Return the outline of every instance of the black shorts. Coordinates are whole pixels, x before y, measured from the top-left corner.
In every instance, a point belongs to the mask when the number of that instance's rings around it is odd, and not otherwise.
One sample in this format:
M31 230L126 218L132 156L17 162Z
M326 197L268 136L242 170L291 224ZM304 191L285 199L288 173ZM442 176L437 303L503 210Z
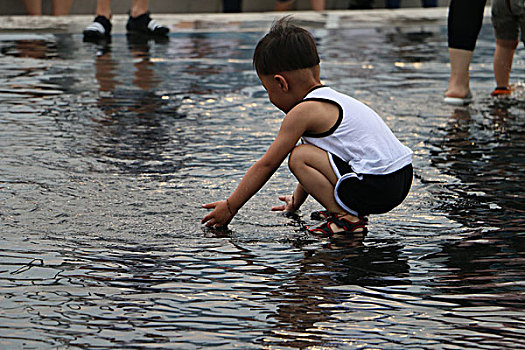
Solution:
M388 212L403 202L409 192L412 183L413 173L413 166L410 164L392 173L384 175L380 175L358 174L354 172L351 166L336 156L331 154L332 161L339 171L339 179L334 191L335 199L340 206L352 215L361 216L372 214L379 214Z

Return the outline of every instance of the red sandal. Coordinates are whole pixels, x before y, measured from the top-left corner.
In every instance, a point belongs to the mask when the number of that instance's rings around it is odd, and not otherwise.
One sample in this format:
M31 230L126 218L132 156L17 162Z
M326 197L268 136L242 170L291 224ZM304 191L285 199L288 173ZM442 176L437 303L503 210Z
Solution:
M511 89L508 87L503 86L501 87L497 87L492 91L491 96L507 96L511 94Z
M316 220L320 221L328 219L330 217L330 213L326 210L321 210L319 211L315 211L311 213L310 218L312 220Z
M357 222L352 222L342 217L339 217L335 215L331 215L326 222L319 226L315 228L311 228L307 227L307 230L312 233L323 237L327 237L331 236L335 234L351 234L357 230L362 229L359 233L366 233L367 229L366 227L367 221L367 217L359 217ZM331 227L331 224L334 224L338 227L343 229L343 231L334 232Z
M331 214L326 210L322 210L318 211L315 211L310 214L310 219L312 220L321 221L329 219L331 216ZM364 216L361 216L363 217L359 217L363 220L363 224L367 224L368 222L368 217Z

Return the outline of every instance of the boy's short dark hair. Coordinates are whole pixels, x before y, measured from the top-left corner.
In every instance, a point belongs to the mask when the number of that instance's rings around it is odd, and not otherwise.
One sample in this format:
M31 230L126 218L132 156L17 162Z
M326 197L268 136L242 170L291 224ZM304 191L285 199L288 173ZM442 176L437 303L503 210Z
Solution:
M253 64L257 72L262 75L268 75L288 71L313 67L320 63L318 52L313 36L306 30L291 23L290 17L285 17L274 22L270 30L258 43L255 49L253 60Z

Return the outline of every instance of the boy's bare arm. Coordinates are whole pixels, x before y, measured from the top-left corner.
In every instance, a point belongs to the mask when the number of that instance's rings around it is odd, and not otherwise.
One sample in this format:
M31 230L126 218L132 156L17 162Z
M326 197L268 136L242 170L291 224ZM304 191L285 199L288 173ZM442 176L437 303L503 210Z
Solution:
M237 187L227 200L203 205L204 208L215 209L201 220L208 226L222 226L228 224L239 209L256 193L260 190L278 168L287 156L295 146L307 127L306 118L302 118L299 114L291 111L284 119L279 132L277 136L261 159L260 159L250 167Z
M233 208L237 209L243 206L269 179L282 163L297 143L303 133L300 120L296 114L289 114L284 119L279 132L277 136L266 152L247 172L236 189L228 199Z
M301 184L299 182L298 184L295 191L293 195L293 200L294 210L298 210L308 197L309 193L305 191Z

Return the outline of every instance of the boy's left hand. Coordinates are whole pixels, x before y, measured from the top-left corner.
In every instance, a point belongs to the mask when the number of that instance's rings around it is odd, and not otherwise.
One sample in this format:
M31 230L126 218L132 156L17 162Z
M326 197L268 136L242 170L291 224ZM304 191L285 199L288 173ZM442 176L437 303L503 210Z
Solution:
M294 196L292 195L288 195L284 196L279 196L279 199L284 202L285 202L285 204L278 206L276 206L272 207L272 211L282 211L293 212L297 209L294 206Z
M203 208L210 209L214 209L213 211L204 217L201 221L201 223L208 227L222 227L226 226L230 223L233 218L235 214L231 213L226 202L227 201L220 201L216 202L202 205Z

